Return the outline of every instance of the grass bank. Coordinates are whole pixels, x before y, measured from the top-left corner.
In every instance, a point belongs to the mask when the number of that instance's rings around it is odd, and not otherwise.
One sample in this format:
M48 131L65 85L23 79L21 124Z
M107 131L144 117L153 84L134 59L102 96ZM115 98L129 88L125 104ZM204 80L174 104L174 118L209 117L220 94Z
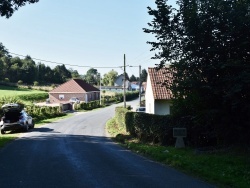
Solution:
M168 146L169 147L163 146L155 145L148 143L141 143L136 139L132 137L122 128L117 126L114 119L107 122L107 131L115 141L119 143L123 146L133 151L149 158L153 160L175 168L188 174L192 176L198 177L210 183L218 185L220 187L230 187L245 188L249 187L250 181L250 158L249 151L237 150L238 149L219 150L211 152L203 152L190 148L179 149L174 147Z

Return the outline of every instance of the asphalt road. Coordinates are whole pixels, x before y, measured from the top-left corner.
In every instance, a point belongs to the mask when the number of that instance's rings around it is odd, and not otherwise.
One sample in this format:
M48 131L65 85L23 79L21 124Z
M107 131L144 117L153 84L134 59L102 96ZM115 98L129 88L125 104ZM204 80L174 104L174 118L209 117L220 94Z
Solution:
M31 188L57 188L72 187L76 188L91 187L105 187L110 188L115 187L124 187L128 188L137 187L176 187L189 187L193 188L198 187L213 187L213 186L194 178L190 177L171 168L157 163L137 155L121 147L113 142L105 136L105 122L109 119L114 116L115 105L106 108L82 113L77 113L72 117L55 122L22 134L23 136L8 144L4 148L0 149L0 188L16 188L20 187Z

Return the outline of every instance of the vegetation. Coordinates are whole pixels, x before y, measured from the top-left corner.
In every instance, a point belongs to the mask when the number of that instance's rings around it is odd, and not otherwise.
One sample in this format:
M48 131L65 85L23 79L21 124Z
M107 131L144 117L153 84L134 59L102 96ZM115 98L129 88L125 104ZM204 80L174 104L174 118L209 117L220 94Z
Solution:
M156 35L156 42L147 42L152 45L152 50L158 50L154 58L162 60L158 67L163 69L166 64L170 63L170 68L165 71L172 71L173 75L173 83L165 83L172 91L174 96L172 112L174 116L180 119L185 118L183 122L190 133L194 132L211 139L211 143L218 145L226 145L245 144L250 146L249 134L250 134L250 63L250 56L249 52L250 40L250 35L249 31L250 27L249 1L227 0L228 1L214 0L205 1L193 0L178 0L178 8L174 8L168 5L166 0L156 0L157 9L148 8L148 13L154 17L148 28L143 31Z
M39 1L40 0L1 0L0 7L0 14L1 16L5 16L7 18L11 17L14 12L14 11L19 10L17 9L23 6L27 3L35 3Z
M143 113L130 112L129 110L121 107L117 107L115 117L107 122L107 130L113 139L118 142L123 146L135 152L150 158L153 160L157 161L180 170L190 175L199 177L213 184L215 184L221 187L242 187L240 188L248 187L250 182L250 170L249 151L237 148L220 148L204 150L189 148L174 148L172 143L167 146L157 144L154 144L152 139L140 139L137 134L134 135L129 133L127 129L131 122L126 121L127 115L133 113L135 117L143 115ZM142 120L145 118L139 118L140 120L136 126L146 127L146 121ZM169 139L173 139L172 135L168 135ZM155 126L160 122L155 122ZM149 136L144 138L150 138Z

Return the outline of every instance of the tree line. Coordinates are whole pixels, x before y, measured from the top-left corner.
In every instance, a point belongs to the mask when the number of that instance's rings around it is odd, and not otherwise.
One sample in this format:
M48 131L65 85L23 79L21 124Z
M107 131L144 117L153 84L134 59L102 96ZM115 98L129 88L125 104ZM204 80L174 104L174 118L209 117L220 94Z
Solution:
M18 57L12 57L6 48L0 42L0 81L22 84L33 85L42 85L61 84L72 78L80 78L84 80L88 83L94 85L100 85L100 79L102 79L101 84L105 86L113 86L116 78L117 78L118 74L116 71L112 70L100 77L101 76L97 69L91 68L87 71L85 75L80 75L77 70L71 69L73 68L67 69L64 64L55 66L53 69L46 65L40 62L36 63L30 56L26 56L26 57L22 59ZM144 68L141 75L141 82L146 81L147 76L147 72ZM131 81L139 81L139 78L132 75L130 78L127 74L127 79Z
M173 83L165 83L173 91L173 115L182 120L181 124L189 128L190 134L197 133L204 138L208 138L207 142L213 142L217 144L233 144L242 143L250 145L249 137L250 133L250 43L250 0L209 0L205 1L197 0L181 0L177 1L177 8L172 6L165 0L155 0L157 7L154 9L148 7L148 14L154 17L149 24L148 28L144 28L144 32L156 35L156 41L147 42L152 46L152 50L158 50L154 58L162 60L158 67L163 68L173 73ZM170 64L170 69L166 69L165 64Z

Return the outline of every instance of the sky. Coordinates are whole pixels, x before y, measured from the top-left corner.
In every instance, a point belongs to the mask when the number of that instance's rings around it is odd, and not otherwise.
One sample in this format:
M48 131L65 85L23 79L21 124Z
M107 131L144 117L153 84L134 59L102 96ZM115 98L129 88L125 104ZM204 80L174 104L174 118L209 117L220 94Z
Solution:
M91 68L96 68L98 72L102 75L114 69L119 74L123 74L124 57L124 53L126 58L126 71L130 77L132 75L139 76L139 66L143 69L148 69L148 67L154 67L160 60L151 60L155 52L150 51L151 47L146 41L155 41L154 35L143 32L143 28L148 28L147 23L151 22L153 17L149 15L147 7L156 8L155 0L56 0L41 0L37 3L33 4L28 4L17 11L8 20L4 17L0 17L0 41L6 48L14 58L16 54L25 56L28 55L32 57L36 63L40 62L53 68L57 65L65 64L67 69L71 68L78 71L79 74L85 74ZM170 0L169 3L173 3L175 0Z

